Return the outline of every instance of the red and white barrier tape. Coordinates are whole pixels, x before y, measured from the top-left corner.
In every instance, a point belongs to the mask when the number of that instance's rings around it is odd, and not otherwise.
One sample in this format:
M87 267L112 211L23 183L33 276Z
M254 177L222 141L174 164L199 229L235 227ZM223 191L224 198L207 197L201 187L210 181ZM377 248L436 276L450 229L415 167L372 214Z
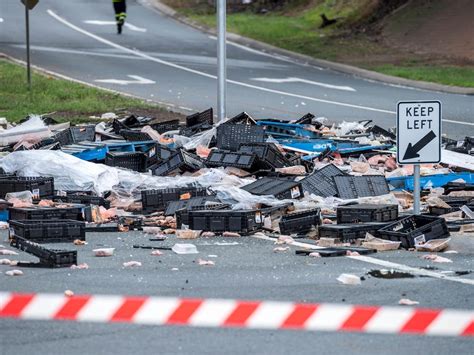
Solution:
M329 304L312 304L266 301L250 301L215 299L190 299L151 297L137 297L105 295L83 295L68 297L61 294L34 294L0 293L0 318L14 318L32 320L63 320L85 322L99 322L103 323L122 322L137 324L164 325L177 325L199 327L234 327L254 329L291 329L313 331L339 331L394 334L411 334L437 336L474 336L474 311L445 309L427 309L407 307L366 306Z

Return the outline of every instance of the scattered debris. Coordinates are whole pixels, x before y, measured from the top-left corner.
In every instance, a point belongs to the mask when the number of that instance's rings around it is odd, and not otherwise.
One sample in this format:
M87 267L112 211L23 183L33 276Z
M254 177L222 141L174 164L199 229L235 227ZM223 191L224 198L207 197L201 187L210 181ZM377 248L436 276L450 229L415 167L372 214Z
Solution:
M209 260L198 259L198 261L197 259L198 265L203 266L214 266L216 262Z
M177 254L197 254L198 252L196 246L193 244L181 244L177 243L172 247L172 251L176 253Z
M225 232L221 235L224 237L240 237L241 235L239 233L231 232Z
M435 254L430 254L422 256L422 259L428 260L439 263L452 263L452 260L449 259Z
M342 273L337 279L340 282L347 285L360 285L361 283L361 278L358 276L351 274Z
M382 269L378 270L372 270L367 273L369 275L376 278L391 279L412 278L416 277L413 274L406 272L399 271L391 269L389 270L385 269Z
M14 251L6 249L0 249L0 255L18 255L18 253Z
M123 267L137 267L142 266L142 263L137 261L128 261L130 262L125 262L123 263Z
M273 250L273 252L277 253L278 252L285 252L291 249L288 247L275 247Z
M81 245L86 245L89 244L85 241L79 239L75 239L73 243L74 245L83 246Z
M75 265L71 265L70 268L73 269L89 269L89 267L87 263L80 263L82 264Z
M16 269L12 270L9 270L4 273L8 276L22 276L24 274L23 271Z
M64 293L65 296L68 297L72 297L74 296L74 292L70 290L65 290Z
M399 300L398 304L401 305L408 305L406 306L418 305L419 303L418 301L414 301L409 299L403 298Z
M116 248L101 248L97 249L93 249L93 252L96 257L108 257L113 256L115 249Z
M12 261L8 259L0 259L0 265L11 265L12 263Z
M151 255L156 256L160 256L164 254L159 250L153 250L151 253Z

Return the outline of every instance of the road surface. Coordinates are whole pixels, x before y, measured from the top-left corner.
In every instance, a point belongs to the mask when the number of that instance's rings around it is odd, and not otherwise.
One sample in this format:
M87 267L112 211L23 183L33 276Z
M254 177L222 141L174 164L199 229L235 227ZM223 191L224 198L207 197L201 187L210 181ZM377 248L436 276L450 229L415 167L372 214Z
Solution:
M140 2L128 1L129 12L128 23L123 35L116 35L110 0L88 1L84 0L66 1L42 0L31 14L31 28L32 58L34 65L80 80L164 103L176 109L192 112L216 106L216 39L165 16ZM228 116L245 111L259 118L296 118L308 112L328 118L333 121L371 119L385 127L395 126L395 104L401 100L434 99L443 102L444 132L455 139L474 134L474 100L472 96L441 93L396 86L371 81L325 69L298 63L294 60L260 52L235 44L228 44ZM19 1L7 0L0 3L0 48L2 52L20 59L25 59L24 10Z

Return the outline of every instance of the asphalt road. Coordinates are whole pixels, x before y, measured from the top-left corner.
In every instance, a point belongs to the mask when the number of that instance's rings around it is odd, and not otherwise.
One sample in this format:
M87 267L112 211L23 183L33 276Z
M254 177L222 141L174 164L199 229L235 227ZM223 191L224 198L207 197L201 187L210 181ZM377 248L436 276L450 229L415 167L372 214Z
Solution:
M216 106L216 39L175 21L142 4L147 1L128 1L128 22L133 27L126 27L124 34L120 36L115 33L112 8L109 0L89 1L85 0L65 1L42 0L31 13L32 63L44 68L76 79L133 94L145 98L165 103L174 108L190 112ZM456 138L474 134L474 100L472 96L448 94L395 86L371 81L321 68L298 63L294 60L260 52L230 43L228 49L228 116L246 111L258 118L296 118L308 112L328 118L333 121L371 119L385 127L395 126L395 104L401 100L436 99L443 103L444 133ZM24 9L18 0L5 0L0 5L0 51L20 59L25 59ZM136 81L125 85L115 81Z
M204 238L193 241L200 253L196 255L178 255L166 250L162 256L150 256L150 250L132 248L133 244L171 246L178 241L173 237L163 242L149 242L147 236L141 232L125 233L87 233L88 245L54 244L57 248L78 250L79 263L88 263L89 270L54 269L56 270L23 268L24 276L8 277L3 273L11 268L0 265L0 291L63 293L67 288L78 294L154 295L160 296L319 302L396 306L400 298L416 299L423 307L473 309L472 293L474 274L453 278L457 281L425 277L397 279L378 279L367 275L368 271L381 268L376 261L384 260L422 270L426 267L435 267L435 273L442 274L446 271L473 270L474 243L468 237L454 236L452 247L458 254L445 254L453 260L453 264L435 264L420 258L421 253L402 251L380 253L368 262L342 257L318 259L295 255L296 246L284 253L273 253L274 242L249 237L233 238ZM104 353L128 354L133 353L184 353L209 354L221 353L240 354L245 352L269 354L298 353L327 353L388 354L411 353L415 348L427 353L444 354L454 351L459 354L468 354L472 348L472 339L458 338L312 332L184 328L129 325L3 320L0 334L2 354L44 354L56 352L71 354ZM352 273L367 278L358 286L342 285L335 279L342 273ZM92 249L99 247L116 247L115 254L109 258L93 257ZM141 261L143 266L134 268L123 268L122 263L131 260ZM195 262L199 258L215 261L215 266L200 266ZM29 254L22 253L10 259L23 260L35 260ZM5 246L6 233L2 232L0 239Z

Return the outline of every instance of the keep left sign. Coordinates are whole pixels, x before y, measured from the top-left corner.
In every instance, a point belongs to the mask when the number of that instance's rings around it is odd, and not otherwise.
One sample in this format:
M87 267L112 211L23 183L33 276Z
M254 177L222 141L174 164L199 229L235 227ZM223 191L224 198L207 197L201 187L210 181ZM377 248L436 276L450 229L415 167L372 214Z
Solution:
M438 101L404 101L397 104L397 163L404 164L439 163L441 159L441 103Z

